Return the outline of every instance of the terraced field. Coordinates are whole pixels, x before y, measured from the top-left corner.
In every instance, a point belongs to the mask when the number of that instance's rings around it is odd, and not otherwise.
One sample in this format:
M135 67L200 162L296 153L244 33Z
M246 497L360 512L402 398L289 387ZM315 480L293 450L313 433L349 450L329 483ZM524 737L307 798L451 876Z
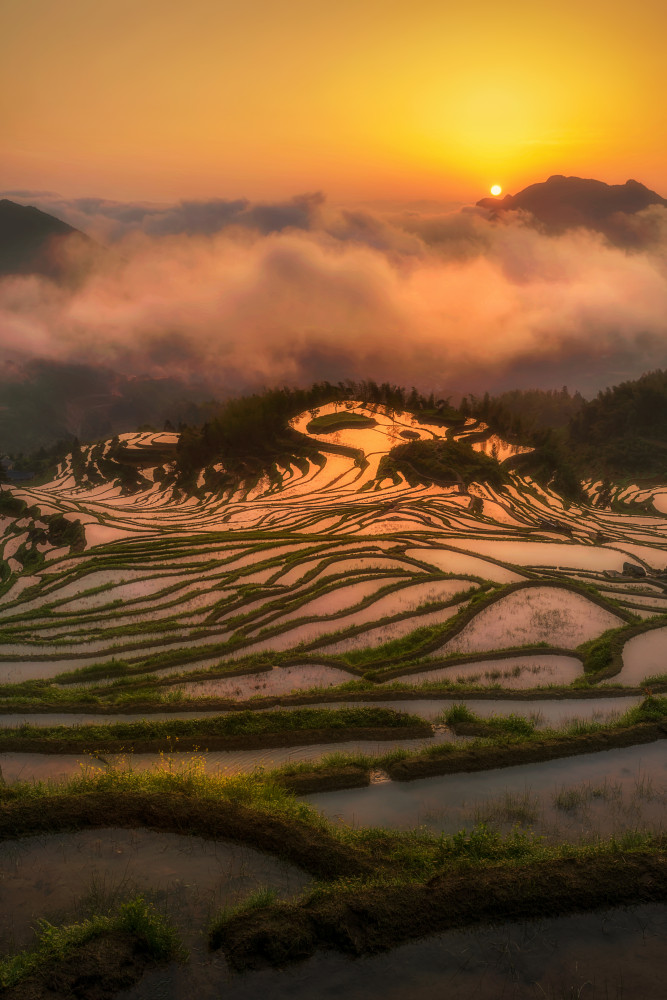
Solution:
M183 830L209 841L232 841L282 857L308 902L289 911L271 892L246 910L227 910L210 935L211 947L222 946L232 967L287 962L329 945L360 955L382 946L364 934L345 946L325 924L323 898L345 927L352 896L378 916L364 879L386 886L393 865L410 883L414 907L403 937L423 937L418 894L463 857L480 864L492 882L492 864L556 864L565 852L602 871L613 849L598 846L610 835L646 867L661 849L665 798L663 692L667 687L667 486L617 485L605 507L599 504L601 483L585 484L590 504L575 504L511 470L518 450L475 421L449 426L351 401L303 413L292 425L314 444L311 456L276 465L266 477L218 489L219 465L202 470L194 494L179 491L173 470L176 434L123 435L122 463L111 441L87 448L76 470L68 459L52 483L1 492L2 572L0 595L0 755L3 838L12 829L32 838L20 850L47 858L62 830L93 828L104 852L124 828L150 827L169 852ZM502 461L503 485L431 481L380 463L397 443L416 441L469 441L475 450ZM610 891L572 883L559 906L563 912L616 903L648 903L661 897L664 878L633 892L607 873ZM219 958L209 958L190 926L232 899L227 882L206 905L188 902L180 929L195 956L203 997L222 976ZM0 931L9 950L31 940L22 921L47 910L36 887L30 913ZM290 879L260 866L256 881L237 879L237 902L262 880L283 892ZM272 920L303 934L302 947L291 955ZM546 836L549 848L517 841L515 824ZM79 885L83 893L88 849L71 846ZM166 888L147 876L132 885L164 902ZM443 915L449 887L432 911L431 932L449 927ZM391 920L384 928L386 946L403 940ZM522 916L541 914L539 901L525 899ZM593 820L582 825L576 816L594 804ZM496 916L513 916L499 897ZM204 806L225 800L229 813ZM266 926L279 944L266 946ZM313 795L311 808L294 796Z

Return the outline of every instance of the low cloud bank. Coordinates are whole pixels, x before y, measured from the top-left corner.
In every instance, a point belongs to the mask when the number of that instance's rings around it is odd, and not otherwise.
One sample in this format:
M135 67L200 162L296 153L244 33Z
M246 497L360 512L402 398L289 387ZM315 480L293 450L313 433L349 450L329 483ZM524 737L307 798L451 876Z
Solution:
M495 223L476 209L437 213L333 209L319 193L273 204L217 200L163 206L84 199L66 201L53 195L24 192L16 200L32 203L111 245L106 256L74 291L35 276L6 278L0 282L0 336L5 357L17 363L32 358L102 364L126 373L204 377L226 389L363 376L462 392L522 385L553 386L564 382L587 393L667 363L667 211L658 206L629 218L635 249L613 247L599 234L578 228L559 236L544 235L519 214Z

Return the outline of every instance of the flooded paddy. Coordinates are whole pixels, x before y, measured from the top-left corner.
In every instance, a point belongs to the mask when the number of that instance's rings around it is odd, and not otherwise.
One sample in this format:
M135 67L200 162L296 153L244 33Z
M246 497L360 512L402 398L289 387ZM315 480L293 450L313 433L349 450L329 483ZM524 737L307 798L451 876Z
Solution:
M291 587L298 583L307 573L311 572L323 563L330 561L329 565L323 566L321 570L313 576L313 580L331 575L347 573L361 574L367 571L403 569L408 568L409 564L395 558L380 554L364 556L348 557L349 550L355 546L346 546L341 550L337 550L320 553L318 557L299 561L296 565L292 564L276 576L274 582L284 586Z
M376 621L381 618L416 609L426 604L434 602L446 602L456 595L469 588L470 582L463 580L441 580L414 584L407 587L403 587L381 597L359 613L358 622L367 621Z
M530 699L490 699L474 698L420 699L400 701L372 701L375 705L419 715L431 722L456 705L465 704L473 713L482 717L517 715L533 720L538 728L558 728L579 721L607 722L615 719L643 700L639 695L622 697Z
M133 583L120 583L101 593L79 597L59 606L59 611L65 611L71 613L86 611L118 602L124 602L146 597L182 582L182 578L175 575L166 575L137 581ZM63 595L57 593L59 599Z
M547 566L576 569L587 569L596 571L611 570L622 571L623 562L628 561L628 555L624 552L615 551L611 548L547 542L542 543L493 540L466 539L457 543L462 549L518 565L533 566Z
M26 680L51 678L62 672L99 662L100 657L90 657L86 659L76 659L33 661L0 661L0 683L19 683Z
M89 523L84 526L86 542L86 547L91 548L95 546L106 544L113 541L122 540L132 537L135 532L130 528L122 528L94 523Z
M487 771L449 775L406 782L380 782L364 788L306 796L307 800L330 819L354 826L385 826L404 830L422 826L434 832L452 834L481 822L509 830L516 825L529 829L551 840L584 841L634 830L664 831L667 817L667 743L663 740L651 744Z
M473 684L518 690L551 685L567 685L583 675L583 664L578 658L551 654L531 654L439 666L433 669L397 676L391 680L417 685L445 680L463 684Z
M482 559L449 550L429 548L410 548L406 550L406 555L424 562L429 563L439 570L443 572L476 576L499 583L510 583L520 581L523 577L511 570Z
M537 586L533 588L514 592L485 608L455 636L443 645L439 651L467 653L546 642L551 645L574 649L581 643L621 624L623 620L580 595L565 589Z
M306 961L280 970L268 969L235 975L227 970L222 953L209 954L198 948L188 965L151 970L128 991L118 994L118 1000L178 1000L194 993L201 1000L255 1000L263 996L276 1000L329 1000L342 997L352 1000L552 1000L664 1000L664 943L667 932L667 905L647 904L627 909L608 909L591 913L452 931L398 947L390 952L354 960L334 952L321 952Z
M306 887L308 877L297 869L248 847L189 836L142 829L116 829L112 828L35 836L0 843L0 879L2 898L0 909L0 952L30 944L37 919L45 918L52 922L78 920L89 905L111 903L141 892L167 910L185 929L203 928L204 923L220 906L238 901L260 886L272 886L282 895L290 895Z
M332 643L323 644L318 647L318 651L328 655L336 655L359 649L377 646L409 634L416 629L429 625L442 623L457 614L464 605L463 603L425 613L415 614L403 619L365 630L355 635Z
M653 569L662 570L667 569L667 547L659 548L652 547L635 544L624 541L618 543L618 547L622 549L630 558L634 557L640 560ZM663 536L663 546L665 545Z
M276 667L267 672L187 682L178 686L178 690L188 697L199 697L212 696L244 700L257 696L286 694L294 691L337 686L354 679L356 675L339 668L318 664L300 664L296 666Z
M17 599L24 590L40 582L40 577L36 576L23 576L16 581L9 590L0 596L0 603L9 603Z
M667 515L667 490L663 490L655 493L653 497L653 504L656 510Z
M632 638L625 643L622 654L623 664L621 671L614 677L614 681L629 685L639 685L648 677L667 673L667 627L650 630Z
M397 583L401 577L383 577L376 579L337 588L312 601L303 604L291 611L274 619L271 623L276 625L302 618L313 616L321 617L338 614L342 610L353 606L370 597L381 587Z

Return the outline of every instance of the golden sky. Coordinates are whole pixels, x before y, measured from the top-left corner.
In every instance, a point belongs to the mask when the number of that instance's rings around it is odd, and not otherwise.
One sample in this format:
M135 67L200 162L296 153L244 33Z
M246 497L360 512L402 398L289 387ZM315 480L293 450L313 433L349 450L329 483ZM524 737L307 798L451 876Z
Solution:
M631 176L667 195L667 122L665 40L667 8L663 0L562 0L558 3L419 0L8 0L0 2L0 188L54 189L64 195L163 200L214 196L268 198L321 189L333 200L401 199L475 200L497 182L510 192L555 173L578 174L620 184Z

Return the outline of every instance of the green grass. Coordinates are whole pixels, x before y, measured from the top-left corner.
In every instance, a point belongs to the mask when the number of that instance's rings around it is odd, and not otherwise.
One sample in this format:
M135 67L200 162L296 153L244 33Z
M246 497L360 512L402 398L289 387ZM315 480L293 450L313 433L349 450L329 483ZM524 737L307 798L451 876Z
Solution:
M667 716L667 697L648 694L640 704L632 707L623 715L621 719L618 724L631 725L647 722L658 722L664 720Z
M539 798L528 790L527 790L521 793L515 793L507 791L497 800L492 800L475 808L474 817L476 823L493 824L517 824L523 826L530 826L536 822L540 813Z
M595 674L611 666L613 657L613 648L612 643L619 630L617 629L612 629L607 631L600 636L588 641L579 647L579 651L584 654L584 668L586 672Z
M132 769L130 756L112 767L80 765L80 772L61 782L44 781L15 783L7 786L0 786L0 802L13 803L32 802L54 797L114 793L128 793L161 796L172 793L203 801L219 802L224 801L250 807L265 813L289 817L294 820L307 821L317 828L324 822L316 811L279 784L272 772L264 774L260 771L230 776L222 774L206 774L204 757L193 754L186 763L177 762L167 754L160 754L160 762L152 768L141 771Z
M553 803L558 810L569 813L579 812L595 801L611 802L613 801L620 802L622 797L622 789L620 783L608 781L606 777L601 784L585 783L568 788L562 788L553 795Z
M602 635L582 644L578 648L578 652L583 655L585 673L602 677L610 677L620 672L623 665L622 653L625 642L636 636L651 631L655 628L663 628L667 623L667 615L658 613L653 617L644 621L634 622L606 631Z
M319 948L335 949L352 956L376 952L418 937L483 921L495 922L550 913L565 913L611 905L616 897L621 905L648 898L658 901L664 892L664 838L638 833L580 845L546 843L531 833L515 828L505 836L484 823L450 836L429 834L422 828L402 833L380 829L343 829L340 834L352 847L365 851L373 860L373 869L362 875L342 875L319 882L294 899L285 902L259 896L252 907L220 912L209 927L209 948L224 947L227 959L238 971L266 963L279 965L305 958ZM502 820L513 817L530 822L535 812L530 802L510 803Z
M488 717L481 717L476 715L464 704L456 704L443 714L442 719L449 726L461 724L468 724L480 727L487 731L492 736L502 737L506 736L522 738L531 737L535 731L535 722L513 713L506 716L501 716L492 715Z
M454 705L441 716L442 721L448 725L464 722L468 722L473 723L477 721L478 717L463 703L459 703Z
M431 728L420 717L380 707L362 705L358 707L340 709L304 708L258 712L247 710L205 719L144 720L136 722L94 725L38 727L26 724L16 728L0 730L0 748L7 739L13 743L18 739L37 740L44 743L65 741L81 743L82 749L100 742L115 741L127 742L153 740L205 739L215 737L258 736L270 734L317 730L338 730L364 728L385 728L400 729L408 727Z
M454 705L438 719L449 725L464 723L473 725L483 734L462 744L445 742L414 751L409 751L398 747L385 754L373 755L339 753L328 755L315 762L288 763L271 773L277 777L283 775L288 776L307 772L314 774L321 771L352 766L372 770L384 770L399 761L439 757L454 757L459 753L472 750L489 751L513 744L529 745L542 742L567 741L586 734L607 733L648 722L659 722L667 718L667 697L657 698L649 695L642 704L633 707L611 722L589 722L581 719L562 727L537 730L534 721L519 715L480 717L463 704Z
M507 716L492 716L484 720L486 725L492 733L501 736L509 736L523 738L530 738L535 732L535 723L531 720L513 713Z
M431 483L463 482L466 486L472 482L490 483L498 488L509 480L506 470L494 459L473 449L470 443L464 441L442 440L419 440L394 446L379 462L377 478L391 476L394 471L400 472L411 485L418 482Z
M277 890L270 887L260 887L237 904L224 906L216 915L209 925L209 937L213 938L224 933L224 927L228 922L242 914L248 914L255 910L266 908L276 902L278 898Z
M121 905L116 915L97 915L76 923L58 927L45 920L38 920L37 940L35 946L0 960L0 986L4 988L15 986L46 965L61 961L88 941L113 933L128 934L132 936L138 949L155 961L163 962L176 957L183 957L183 951L175 930L143 897L139 896Z
M377 422L374 418L349 410L342 410L337 412L317 416L310 421L306 428L307 432L316 434L331 433L345 429L361 429L376 426Z
M477 716L464 705L453 706L451 710L444 715L444 721L448 724L459 722L475 723L489 730L489 734L500 740L507 737L521 740L530 739L557 738L609 731L652 722L660 722L667 719L667 697L657 697L649 694L640 704L632 707L612 721L600 722L585 720L575 720L560 728L547 728L537 731L533 720L517 715L483 717Z

